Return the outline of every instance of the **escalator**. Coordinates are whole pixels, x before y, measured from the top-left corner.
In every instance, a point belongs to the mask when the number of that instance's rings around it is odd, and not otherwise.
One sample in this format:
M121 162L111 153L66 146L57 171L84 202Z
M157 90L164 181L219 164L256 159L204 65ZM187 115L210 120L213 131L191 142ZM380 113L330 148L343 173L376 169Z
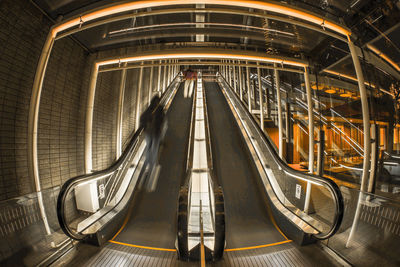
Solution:
M161 152L159 161L161 169L156 189L152 192L140 191L134 196L130 215L123 228L112 240L117 242L145 246L171 249L175 249L176 229L176 215L179 190L186 172L186 157L187 141L189 138L189 132L192 102L190 98L184 98L183 93L183 82L179 88L166 116L168 121L168 129L165 136L163 148Z
M330 259L315 245L303 247L296 246L283 232L275 220L259 174L248 149L243 136L240 132L235 118L231 111L219 85L215 82L207 82L205 86L208 106L214 165L214 168L220 183L224 190L225 204L226 238L225 256L221 264L251 266L257 265L259 260L253 256L261 253L267 255L273 253L273 257L264 256L263 259L266 265L279 265L288 265L305 266L316 265L320 262L324 262L328 266L334 266ZM244 256L249 257L244 260Z
M257 181L259 180L257 171L254 165L251 161L246 146L240 133L237 128L236 122L220 89L217 83L211 82L205 84L209 112L210 128L214 160L214 167L225 194L226 232L226 249L263 245L267 242L274 243L288 240L275 225L273 220L269 216L265 206L265 198L259 188L261 188Z
M255 262L271 261L272 265L287 265L306 266L321 262L329 266L331 262L316 245L301 247L294 244L309 244L331 236L336 232L340 224L343 205L334 185L315 176L292 173L268 145L268 139L257 130L245 107L241 107L235 99L233 91L223 87L223 83L205 82L204 87L208 116L209 140L212 152L209 156L212 162L212 175L216 178L215 183L218 190L210 188L210 192L223 191L225 220L224 231L226 244L224 256L221 262L215 264L253 266ZM179 247L180 228L176 219L186 213L181 211L181 191L187 181L187 164L190 140L201 142L205 140L191 136L193 122L200 120L190 115L194 113L194 100L183 97L183 83L175 90L171 87L163 97L164 102L170 101L167 117L168 121L168 129L165 138L165 144L160 156L161 171L155 191L149 192L137 189L136 184L141 180L138 176L143 159L144 141L140 130L136 133L118 165L128 165L121 174L115 174L116 169L121 170L125 168L110 169L87 177L79 177L63 186L59 200L59 216L64 231L71 237L81 241L69 257L65 257L55 264L107 266L112 265L122 266L141 265L153 266L158 264L163 266L176 265L181 254L175 249ZM99 184L106 175L112 189L125 184L128 189L124 194L130 196L119 201L113 201L118 192L109 197L102 210L90 215L81 211L80 224L86 223L86 227L79 227L76 217L68 210L77 200L77 195L64 193L78 181L83 185L94 180ZM312 215L302 214L298 202L304 201L304 193L298 199L293 196L299 184L303 186L310 181L314 184L314 191L322 190L331 196L330 214L327 218L322 211L318 210ZM272 256L272 258L257 259L256 254ZM130 176L128 184L117 177ZM190 197L186 199L186 207L191 206ZM249 140L244 131L252 130ZM84 243L93 243L101 247L88 246ZM202 106L201 98L195 103ZM213 212L219 214L214 205ZM199 237L192 234L189 239ZM125 207L119 207L123 201ZM186 227L190 227L188 219ZM273 177L279 174L283 177ZM251 141L254 147L250 147Z
M186 174L186 158L189 136L192 102L192 98L183 98L183 84L178 76L172 83L161 99L161 103L168 109L166 115L168 125L159 161L161 168L154 191L150 191L140 188L140 175L144 159L144 151L145 143L142 128L136 132L120 159L109 168L100 172L73 178L64 184L58 199L58 214L61 227L68 236L79 241L72 251L56 261L54 265L73 265L81 266L85 265L107 266L115 264L141 262L145 264L147 256L164 255L159 259L151 261L155 264L177 260L175 245L177 228L176 224L179 189ZM79 203L79 193L85 186L94 184L95 189L105 184L105 201L99 197L99 210L92 212L85 211ZM85 202L91 199L86 195ZM121 188L126 190L119 192Z

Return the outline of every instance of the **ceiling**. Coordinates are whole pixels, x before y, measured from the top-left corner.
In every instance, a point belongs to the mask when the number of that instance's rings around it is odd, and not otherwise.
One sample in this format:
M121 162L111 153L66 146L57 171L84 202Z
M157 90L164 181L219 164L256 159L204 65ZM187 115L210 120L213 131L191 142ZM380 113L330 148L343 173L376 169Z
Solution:
M263 12L246 8L196 5L185 6L161 7L133 12L128 19L116 21L76 33L72 36L92 52L116 48L160 44L192 43L198 45L226 47L236 45L241 49L262 51L271 54L287 56L310 60L321 70L327 68L354 76L354 70L346 43L322 33L288 23L276 20L266 19L256 15ZM311 11L349 27L356 37L355 41L358 46L365 47L368 43L373 45L392 59L395 63L400 64L400 0L286 0L281 2ZM105 0L101 1L89 0L30 0L37 4L48 16L57 21L81 14L92 9L116 3L116 1ZM166 14L138 15L147 12L156 12L162 10L188 8L192 11L184 12L171 11ZM204 8L229 9L234 12L198 12L194 10ZM378 75L387 75L385 71L378 70Z

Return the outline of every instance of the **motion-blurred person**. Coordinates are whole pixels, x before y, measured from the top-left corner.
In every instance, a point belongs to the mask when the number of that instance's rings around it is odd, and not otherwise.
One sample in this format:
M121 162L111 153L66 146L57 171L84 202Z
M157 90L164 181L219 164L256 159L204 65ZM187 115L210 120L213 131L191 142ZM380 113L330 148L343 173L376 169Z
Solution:
M192 97L195 81L197 77L197 73L193 71L190 68L184 72L185 85L184 86L184 97L186 98L190 98Z
M164 112L163 107L160 103L160 98L156 95L152 100L149 106L143 113L140 118L140 122L144 129L145 138L146 142L145 159L141 172L139 176L141 180L139 184L139 188L144 188L148 191L154 191L156 187L157 182L161 167L158 163L161 142L164 138L167 127L167 123Z

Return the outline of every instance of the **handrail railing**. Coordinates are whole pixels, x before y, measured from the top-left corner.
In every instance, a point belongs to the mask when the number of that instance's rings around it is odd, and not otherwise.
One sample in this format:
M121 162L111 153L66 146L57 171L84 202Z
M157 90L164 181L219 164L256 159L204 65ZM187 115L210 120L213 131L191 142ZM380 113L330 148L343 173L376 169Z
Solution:
M118 198L111 196L111 198L116 198L115 203L109 206L106 205L111 201L109 197L104 197L106 200L103 207L97 207L97 209L91 212L85 212L90 214L93 218L82 229L78 229L78 222L69 221L66 217L66 213L76 213L77 208L73 209L74 204L72 199L68 199L72 203L66 203L68 202L67 198L77 198L73 193L73 192L77 187L87 185L107 178L116 180L120 176L126 176L132 163L133 159L137 156L136 166L138 166L141 155L136 155L140 150L143 154L144 144L143 146L144 139L142 135L143 127L139 125L139 127L132 136L126 148L118 159L109 167L103 170L88 174L81 175L71 178L65 182L61 188L57 201L57 216L61 228L66 235L76 240L83 240L89 234L83 232L86 230L108 214L121 202L126 193L134 173L128 173L132 175L127 181L121 183L126 189L122 188L121 193ZM168 108L177 89L174 85L179 81L179 73L173 80L170 85L161 97L160 104L164 106L164 108ZM90 194L85 192L87 200L90 202ZM75 226L76 230L72 230L71 223ZM115 189L112 194L118 194ZM80 222L87 220L88 216ZM95 192L97 192L97 188L96 186Z
M263 143L279 168L287 175L305 181L311 182L316 184L321 185L326 188L330 191L334 199L335 209L335 213L332 225L330 229L325 233L320 232L312 236L320 240L329 238L337 232L340 226L343 219L344 210L344 206L343 197L340 190L336 183L329 179L315 175L311 174L306 174L302 172L295 170L288 166L284 160L280 158L277 152L274 148L266 134L261 130L252 114L251 115L246 106L240 100L233 90L222 76L220 76L226 87L229 88L230 97L234 96L233 97L236 103L239 103L240 112L249 118L256 133L252 132L252 134L256 134L260 136ZM277 198L283 206L285 206L281 199L278 196ZM298 217L303 221L303 219L298 215L291 211L294 215ZM277 195L276 190L272 185L273 192Z

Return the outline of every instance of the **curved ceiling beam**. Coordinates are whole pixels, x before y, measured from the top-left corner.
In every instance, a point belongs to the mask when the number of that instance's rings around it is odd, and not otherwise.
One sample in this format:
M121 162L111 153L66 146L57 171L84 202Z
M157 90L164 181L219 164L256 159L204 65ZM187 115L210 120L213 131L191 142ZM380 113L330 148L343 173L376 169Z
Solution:
M180 37L185 38L185 37L189 38L196 34L203 34L207 35L211 37L230 38L239 39L243 37L246 37L253 41L263 43L264 46L265 38L263 34L257 34L256 32L234 31L229 32L219 29L212 32L208 32L206 28L193 28L194 31L188 32L182 29L178 29L173 32L168 32L160 30L144 32L136 33L121 37L104 39L95 44L97 45L90 46L90 49L96 49L101 48L106 46L115 45L128 42L150 39L154 38L157 39L169 38L173 37L178 38ZM270 42L278 44L289 46L294 46L290 42L276 38Z
M252 8L285 15L309 22L323 27L346 36L351 35L351 31L348 29L338 24L323 18L310 12L285 5L271 2L235 0L162 0L152 1L147 0L143 1L139 1L117 4L95 10L67 20L56 25L51 30L51 34L54 39L58 33L76 26L82 25L82 23L91 21L108 16L139 9L157 7L177 5L202 4L206 4Z
M320 33L328 35L334 38L342 41L347 43L347 39L337 34L330 31L327 31L323 28L319 26L321 25L316 26L286 17L268 14L260 13L255 11L251 12L244 10L221 8L206 8L202 9L188 8L173 8L171 9L155 10L139 12L134 14L125 14L109 18L105 18L94 22L82 25L78 28L71 29L62 33L57 35L56 40L60 39L75 33L103 25L109 23L130 19L137 17L153 16L162 15L172 14L191 13L205 13L228 14L238 15L245 16L249 16L268 19L296 25L302 27L307 28Z
M191 51L179 50L164 51L148 52L149 53L142 52L138 55L123 57L116 57L108 59L96 61L96 65L99 67L108 65L143 61L175 59L219 59L217 60L226 59L266 63L274 63L304 68L308 66L308 62L301 60L290 59L292 58L267 56L263 53L246 53L246 55L240 53L240 52L221 50L206 51L205 49L191 49Z
M395 69L399 72L400 72L400 68L398 64L397 64L385 54L379 50L374 46L369 44L367 44L367 48L369 49L383 59L388 63Z
M107 34L111 36L120 34L133 33L137 31L150 29L155 28L171 27L182 26L195 26L200 25L216 27L241 28L240 29L246 28L244 29L248 30L249 29L253 31L259 31L264 32L267 28L254 26L239 24L226 23L204 22L183 22L179 23L175 23L155 24L142 26L132 27L127 28L119 30L112 31ZM285 36L295 37L295 34L274 29L269 29L267 30L277 34L287 35Z
M212 66L219 66L223 65L224 66L247 67L251 68L272 69L272 70L276 69L280 71L284 71L303 74L305 70L288 68L277 67L266 65L262 65L246 63L224 63L216 61L199 61L197 58L192 61L181 61L174 63L161 63L162 66L175 66L186 65L205 66L203 65ZM122 70L125 69L127 70L130 69L134 69L144 67L159 67L160 65L159 63L155 64L139 64L131 65L106 68L99 69L99 73Z

